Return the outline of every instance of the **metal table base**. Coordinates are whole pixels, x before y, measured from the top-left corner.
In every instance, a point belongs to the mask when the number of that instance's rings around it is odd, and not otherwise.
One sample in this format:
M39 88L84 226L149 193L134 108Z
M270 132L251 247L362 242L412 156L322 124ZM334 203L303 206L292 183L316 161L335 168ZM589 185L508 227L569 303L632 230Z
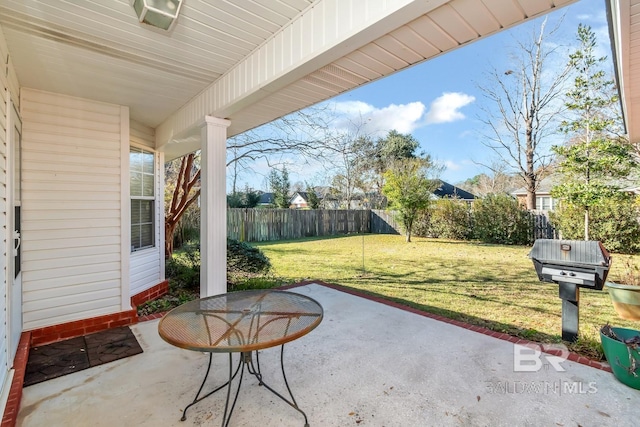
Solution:
M226 387L227 389L227 394L222 422L222 427L228 427L230 419L236 404L239 394L245 370L250 374L254 375L259 382L258 386L263 386L304 416L304 427L309 427L308 420L305 412L299 408L288 383L284 367L284 343L281 347L280 358L281 369L285 385L290 396L290 400L265 383L260 370L259 353L255 350L255 365L253 361L252 352L244 352L240 353L240 357L234 372L233 353L229 353L229 377L228 381L201 397L200 396L209 376L212 362L213 353L209 353L209 360L207 369L203 380L193 401L185 407L180 421L185 421L187 410L192 406ZM238 373L240 373L238 383L233 400L229 406L232 389L232 384Z

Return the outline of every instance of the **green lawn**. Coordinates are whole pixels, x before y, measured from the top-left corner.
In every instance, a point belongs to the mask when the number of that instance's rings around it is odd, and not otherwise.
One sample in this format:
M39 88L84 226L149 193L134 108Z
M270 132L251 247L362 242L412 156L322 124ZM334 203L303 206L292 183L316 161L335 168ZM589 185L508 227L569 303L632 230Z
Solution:
M430 312L539 342L561 342L561 301L558 296L558 285L539 282L531 261L527 256L530 248L430 239L414 238L412 243L405 243L403 236L381 235L354 236L281 242L255 243L271 259L275 274L290 282L314 279L354 288ZM580 297L580 340L569 348L596 359L601 358L599 328L608 322L617 326L640 328L640 323L623 320L617 317L606 291L597 291L582 289ZM608 278L614 281L627 256L614 254L613 268Z

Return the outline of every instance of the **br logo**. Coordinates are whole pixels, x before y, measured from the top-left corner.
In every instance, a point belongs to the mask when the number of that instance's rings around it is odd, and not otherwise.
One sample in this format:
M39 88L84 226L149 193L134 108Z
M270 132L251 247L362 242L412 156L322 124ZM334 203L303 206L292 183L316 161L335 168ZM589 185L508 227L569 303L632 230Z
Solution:
M564 372L565 368L562 366L562 362L566 361L570 353L565 345L561 344L532 344L522 345L514 344L513 349L513 363L514 372L537 372L544 368L548 370L551 366L556 372Z

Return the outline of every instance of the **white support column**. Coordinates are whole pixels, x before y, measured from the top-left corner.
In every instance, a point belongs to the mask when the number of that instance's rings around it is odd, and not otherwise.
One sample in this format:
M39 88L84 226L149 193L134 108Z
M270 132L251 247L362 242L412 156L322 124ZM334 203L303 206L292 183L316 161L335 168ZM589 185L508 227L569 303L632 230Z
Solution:
M227 128L230 124L229 120L209 116L205 116L201 134L202 138L201 153L201 228L200 240L201 254L200 293L201 297L225 293L227 285L226 266L226 151Z

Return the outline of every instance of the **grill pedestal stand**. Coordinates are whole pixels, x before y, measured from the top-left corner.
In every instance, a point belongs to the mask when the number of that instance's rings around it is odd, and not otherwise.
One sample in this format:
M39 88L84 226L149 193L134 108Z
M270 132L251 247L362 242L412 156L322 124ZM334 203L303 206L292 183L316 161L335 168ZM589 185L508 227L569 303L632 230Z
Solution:
M562 339L566 341L573 342L577 341L578 337L579 323L579 288L575 283L559 282L559 296L562 300Z

